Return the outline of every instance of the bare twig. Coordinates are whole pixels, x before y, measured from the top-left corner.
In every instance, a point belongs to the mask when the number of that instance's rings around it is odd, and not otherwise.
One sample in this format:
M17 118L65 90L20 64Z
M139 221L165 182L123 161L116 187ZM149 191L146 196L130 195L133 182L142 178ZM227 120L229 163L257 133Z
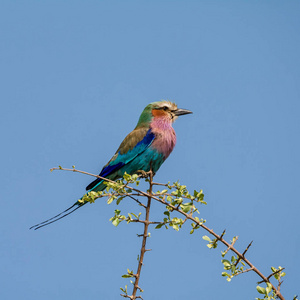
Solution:
M105 181L115 183L115 181L111 180L101 176L90 173L84 171L78 170L74 168L71 169L67 168L57 167L59 168L55 167L50 169L51 173L54 170L60 170L67 171L76 172L84 174L98 178L103 179Z
M132 219L131 222L137 222L145 224L162 224L162 222L154 221L149 221L136 219ZM143 234L140 235L143 236Z
M231 247L233 247L235 243L238 239L238 236L234 237L234 238L231 244ZM229 250L232 248L228 247L223 254L224 255L226 255ZM222 238L218 239L222 242Z
M153 182L152 185L155 186L153 185L162 186L168 186L168 184L165 184Z
M139 205L144 207L145 209L146 207L146 205L145 205L137 199L131 196L129 196L130 198L139 204Z
M247 269L237 273L236 274L235 276L248 272L253 270L253 268L249 268Z

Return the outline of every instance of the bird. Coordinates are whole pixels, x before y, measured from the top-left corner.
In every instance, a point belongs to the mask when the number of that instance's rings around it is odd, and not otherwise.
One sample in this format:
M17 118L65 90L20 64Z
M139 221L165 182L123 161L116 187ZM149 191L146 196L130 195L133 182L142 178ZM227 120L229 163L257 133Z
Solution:
M176 104L170 101L163 100L148 104L144 109L140 116L137 124L133 131L128 134L122 142L116 152L106 165L102 169L99 176L112 180L116 180L123 177L125 173L132 175L141 172L149 172L150 170L155 174L163 163L168 157L173 150L176 143L176 134L172 126L173 123L179 116L193 113L190 110L178 108ZM78 201L71 206L57 215L45 221L35 225L29 228L35 230L55 222L63 218L72 213L87 203ZM104 190L106 186L103 179L97 178L86 187L86 192L96 192Z

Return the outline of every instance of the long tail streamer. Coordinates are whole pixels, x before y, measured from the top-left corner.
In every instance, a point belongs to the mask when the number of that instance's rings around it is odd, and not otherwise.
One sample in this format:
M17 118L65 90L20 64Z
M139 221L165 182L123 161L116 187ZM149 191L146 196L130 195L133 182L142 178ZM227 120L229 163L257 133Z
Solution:
M35 225L29 228L36 230L40 228L55 222L67 216L75 211L79 208L83 206L83 205L87 203L88 202L82 203L77 202L70 207L65 210L57 215L45 221Z

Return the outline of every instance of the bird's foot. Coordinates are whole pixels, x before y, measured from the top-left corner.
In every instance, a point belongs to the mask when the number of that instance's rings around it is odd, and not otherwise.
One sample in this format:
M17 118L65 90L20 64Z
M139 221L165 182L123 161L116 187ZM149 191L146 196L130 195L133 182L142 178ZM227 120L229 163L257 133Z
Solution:
M143 170L137 170L137 172L136 172L139 176L141 178L148 178L152 172L152 171L147 172Z

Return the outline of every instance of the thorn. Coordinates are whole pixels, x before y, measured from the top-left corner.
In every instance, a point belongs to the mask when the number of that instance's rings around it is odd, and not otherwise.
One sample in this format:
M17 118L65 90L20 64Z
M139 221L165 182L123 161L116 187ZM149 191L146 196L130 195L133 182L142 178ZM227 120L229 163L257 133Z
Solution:
M248 251L251 246L253 242L253 239L249 244L245 250L242 255L244 256L247 251Z
M222 239L225 234L226 230L225 228L219 239L220 241Z
M239 262L243 259L244 259L244 257L246 253L249 249L253 242L253 240L252 240L242 254L242 256L240 257L238 257L238 259L235 264L235 266L237 266Z

